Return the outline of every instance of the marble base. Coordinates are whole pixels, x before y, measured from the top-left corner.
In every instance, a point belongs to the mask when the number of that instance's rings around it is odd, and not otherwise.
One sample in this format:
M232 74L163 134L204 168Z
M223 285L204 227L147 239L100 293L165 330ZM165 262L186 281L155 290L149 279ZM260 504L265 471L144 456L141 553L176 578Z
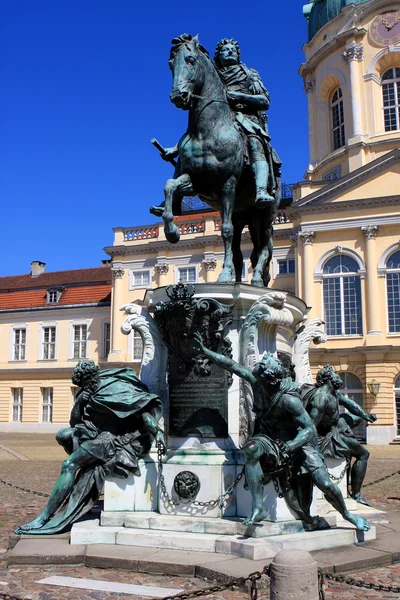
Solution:
M271 559L278 551L288 548L303 549L310 551L326 549L353 544L357 542L375 539L376 535L375 528L365 534L358 532L351 525L318 531L298 531L299 521L282 524L263 523L255 526L253 532L237 520L217 520L168 517L153 513L137 517L142 521L136 521L129 515L125 517L125 526L100 525L99 520L85 521L75 524L71 531L71 544L112 544L150 548L150 547L191 551L231 554L253 560ZM206 533L207 525L215 522L216 529L210 528ZM176 521L177 529L171 529L172 521ZM109 515L103 513L102 520L107 521ZM265 526L265 535L260 535ZM297 531L290 531L291 526ZM134 527L127 526L130 522ZM156 528L163 525L164 529ZM282 533L277 533L279 528ZM221 531L217 531L219 525Z

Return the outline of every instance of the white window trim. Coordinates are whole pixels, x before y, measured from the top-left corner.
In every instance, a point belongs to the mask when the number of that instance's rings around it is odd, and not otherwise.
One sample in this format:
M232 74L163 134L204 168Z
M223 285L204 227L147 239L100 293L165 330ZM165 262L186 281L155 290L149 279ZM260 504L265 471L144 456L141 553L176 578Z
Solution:
M40 409L39 407L40 413L39 422L42 423L53 423L54 405L54 385L44 385L40 386ZM52 393L51 414L51 420L49 421L44 421L43 418L43 408L44 404L43 399L43 390L45 389L53 389Z
M198 283L199 281L199 264L186 264L184 265L174 266L174 282L175 284L179 283L180 279L180 270L183 269L187 269L194 268L195 270L195 281L193 282L182 282L187 284Z
M128 338L128 355L130 359L130 362L134 364L140 368L143 361L143 358L145 350L145 339L143 335L140 330L136 328L132 328ZM134 333L136 332L142 336L143 342L143 353L142 358L141 360L135 359L134 358Z
M144 289L152 289L153 275L153 268L148 267L150 268L134 268L129 269L129 290ZM134 273L143 273L148 271L149 275L149 284L147 285L135 285L134 282Z
M69 333L69 351L68 355L70 360L74 361L78 361L85 358L89 358L89 343L90 339L91 327L92 320L88 319L84 319L80 320L75 320L70 322ZM86 356L87 357L79 358L74 358L74 327L82 325L87 325Z
M106 354L105 349L105 331L106 325L110 325L110 343L109 341L110 348L109 352L111 352L111 324L110 319L103 319L101 325L101 332L102 336L101 345L101 358L106 359L108 355Z
M39 361L52 362L56 361L58 357L58 324L55 322L50 322L46 323L41 323L39 331L39 350L38 354L39 358ZM48 359L44 358L44 329L48 327L55 327L55 354L54 359Z
M286 258L282 258L278 257L276 262L277 264L276 269L277 267L277 273L274 279L277 279L285 277L294 277L296 276L297 266L297 262L294 253L292 253L292 256L284 257ZM291 260L293 260L295 264L295 268L294 272L280 273L279 272L279 262L281 261L285 261L287 262Z
M279 267L278 260L290 260L294 259L296 263L295 268L297 271L297 263L294 251L291 246L283 246L285 247L274 248L273 252L272 261L272 267L273 279L296 275L296 273L292 274L279 274Z
M23 401L24 389L22 385L21 385L17 382L13 382L14 386L10 387L11 396L11 400L10 417L9 419L11 423L23 422ZM13 411L14 405L13 390L15 389L21 389L22 391L22 403L20 404L21 408L21 420L15 421L13 419Z
M355 260L358 265L359 269L357 273L361 279L365 279L366 269L365 264L362 258L358 253L353 250L349 248L343 247L336 247L326 252L321 256L317 262L314 273L314 282L322 283L323 277L327 277L323 272L324 267L326 262L330 259L337 255L341 254L346 255Z
M9 355L9 362L18 363L22 363L27 362L28 342L28 326L25 322L20 324L13 324L10 328L10 332ZM14 348L15 330L19 329L25 329L26 333L25 340L25 359L19 360L14 360Z
M353 338L358 339L362 339L365 334L365 325L364 312L363 299L364 295L362 285L360 290L361 294L361 322L362 334L346 334L346 333L330 335L327 331L327 325L324 320L324 330L328 338L328 340L343 339L343 338L348 339ZM348 275L343 273L338 274L332 273L334 274L326 274L320 279L321 287L321 305L325 320L324 288L323 283L324 278L325 279L337 277L343 277ZM341 302L341 310L342 328L345 322L344 317L344 302ZM360 271L358 272L352 272L348 274L350 276L358 276L360 275ZM343 282L340 282L341 288L341 295L342 291ZM350 255L352 259L354 256ZM339 254L336 251L335 254ZM333 255L328 258L332 258ZM360 280L362 279L361 275Z

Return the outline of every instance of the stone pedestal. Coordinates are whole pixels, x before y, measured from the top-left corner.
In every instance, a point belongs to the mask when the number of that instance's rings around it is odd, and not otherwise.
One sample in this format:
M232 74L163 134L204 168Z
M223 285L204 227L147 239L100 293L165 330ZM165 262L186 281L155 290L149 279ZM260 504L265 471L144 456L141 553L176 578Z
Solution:
M271 557L280 549L287 547L318 549L353 543L355 539L353 529L312 532L306 531L301 521L297 521L271 482L264 489L264 503L269 519L250 528L241 525L242 519L250 514L252 501L250 492L245 488L243 476L224 502L211 502L221 498L243 470L244 456L241 448L253 429L252 390L235 376L227 392L227 410L221 412L227 431L225 437L207 437L210 428L191 425L193 432L180 437L169 435L169 419L171 415L168 397L168 351L161 331L152 315L157 305L168 312L167 288L158 288L147 293L144 304L131 304L123 307L127 316L122 326L123 333L130 335L133 329L140 331L145 342L140 376L151 392L160 395L164 406L164 426L167 449L160 472L155 448L140 464L142 476L128 479L107 479L105 486L104 512L100 523L74 524L70 543L110 543L201 550L227 552L254 559ZM194 285L193 300L210 320L214 317L212 306L225 315L224 328L220 332L235 361L252 369L266 351L285 355L294 362L300 382L312 383L308 354L309 344L324 341L321 319L306 320L307 307L302 300L286 292L257 288L242 284L225 285L209 283ZM337 518L319 492L315 491L311 513L325 515L329 526L334 526ZM183 472L189 472L195 494L184 502L178 497L174 484L177 476L184 477ZM330 466L336 476L342 471L344 464L330 460ZM347 493L345 476L340 485L346 497ZM182 406L190 408L190 404L182 396ZM202 385L197 377L195 385Z

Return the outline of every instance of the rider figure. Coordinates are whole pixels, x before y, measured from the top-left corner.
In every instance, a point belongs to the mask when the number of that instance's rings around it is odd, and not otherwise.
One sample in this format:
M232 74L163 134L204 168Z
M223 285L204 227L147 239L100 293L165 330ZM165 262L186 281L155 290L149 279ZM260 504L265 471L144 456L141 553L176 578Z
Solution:
M249 155L249 161L253 171L256 188L256 206L263 208L275 202L275 198L269 193L274 191L275 185L276 167L280 167L280 159L271 148L267 125L267 118L264 111L269 108L269 93L265 88L257 71L249 68L240 61L240 50L236 40L224 38L217 45L214 58L215 67L226 89L227 98L236 120L248 141L246 151ZM168 162L179 156L178 143L174 147L166 148L161 157ZM160 206L151 207L150 212L157 216L162 216L164 208L164 202Z
M227 97L236 119L247 138L248 144L249 159L254 175L256 187L256 205L262 208L276 200L268 192L268 185L270 177L270 138L267 127L267 118L264 112L270 107L269 94L262 83L259 73L253 69L249 69L245 64L240 61L240 50L236 40L223 38L217 45L214 58L214 63L227 92Z

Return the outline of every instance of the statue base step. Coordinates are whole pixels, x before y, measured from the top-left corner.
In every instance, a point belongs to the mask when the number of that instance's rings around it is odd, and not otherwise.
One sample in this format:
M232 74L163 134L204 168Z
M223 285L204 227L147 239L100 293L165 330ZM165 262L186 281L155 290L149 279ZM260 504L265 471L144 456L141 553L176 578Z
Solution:
M126 525L100 525L98 519L76 523L71 530L71 544L112 544L130 546L231 554L252 560L260 560L272 558L279 550L290 548L312 551L338 547L375 539L376 535L375 526L367 533L357 531L347 522L345 526L316 531L306 531L303 524L297 520L278 523L264 522L251 527L245 527L239 519L207 519L184 517L177 518L155 513L142 513L136 516L131 513L125 516L120 513L120 519ZM102 522L109 522L117 517L116 512L111 515L102 513ZM328 522L334 523L329 516Z

